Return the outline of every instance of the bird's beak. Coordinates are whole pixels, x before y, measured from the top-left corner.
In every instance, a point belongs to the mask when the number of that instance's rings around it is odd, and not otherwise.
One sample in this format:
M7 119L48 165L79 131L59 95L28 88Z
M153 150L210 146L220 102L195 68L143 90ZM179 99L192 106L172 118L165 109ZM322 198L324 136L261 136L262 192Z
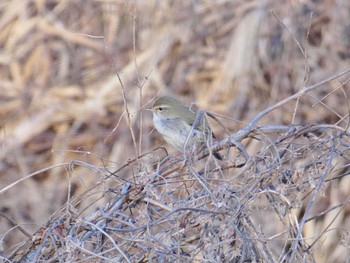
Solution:
M148 108L144 109L144 110L153 112L155 111L151 108L146 109Z

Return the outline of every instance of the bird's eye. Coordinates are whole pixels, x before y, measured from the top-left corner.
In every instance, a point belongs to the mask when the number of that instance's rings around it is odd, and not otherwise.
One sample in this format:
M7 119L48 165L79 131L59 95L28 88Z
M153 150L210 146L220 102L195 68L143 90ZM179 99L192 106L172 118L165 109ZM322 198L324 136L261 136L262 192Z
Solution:
M159 111L163 111L164 108L163 107L159 107L158 109Z

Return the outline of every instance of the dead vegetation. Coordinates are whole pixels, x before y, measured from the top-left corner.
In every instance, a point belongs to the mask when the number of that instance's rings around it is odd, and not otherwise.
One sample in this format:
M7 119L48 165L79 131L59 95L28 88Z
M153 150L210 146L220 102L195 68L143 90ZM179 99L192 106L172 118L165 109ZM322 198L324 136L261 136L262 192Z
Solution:
M0 223L0 256L4 262L145 262L348 262L350 253L350 147L349 118L350 4L347 0L303 1L202 1L24 1L14 0L0 3L0 98L1 102ZM219 138L213 148L225 156L224 161L217 161L208 153L177 155L168 155L158 134L152 130L151 115L142 109L148 108L158 94L172 94L213 113L212 125Z

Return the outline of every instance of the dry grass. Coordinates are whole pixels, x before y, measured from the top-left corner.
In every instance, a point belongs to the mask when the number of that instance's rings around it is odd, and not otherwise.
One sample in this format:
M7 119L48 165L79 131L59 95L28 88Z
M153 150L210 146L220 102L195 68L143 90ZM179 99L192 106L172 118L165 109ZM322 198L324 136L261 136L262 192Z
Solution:
M350 257L350 144L349 123L350 7L349 1L260 1L62 1L31 1L7 0L0 3L0 114L1 118L0 207L0 258L7 262L195 262L348 262ZM216 114L211 126L220 139L213 147L226 157L221 163L205 153L194 156L168 157L159 135L152 130L151 115L145 111L159 94L171 94Z

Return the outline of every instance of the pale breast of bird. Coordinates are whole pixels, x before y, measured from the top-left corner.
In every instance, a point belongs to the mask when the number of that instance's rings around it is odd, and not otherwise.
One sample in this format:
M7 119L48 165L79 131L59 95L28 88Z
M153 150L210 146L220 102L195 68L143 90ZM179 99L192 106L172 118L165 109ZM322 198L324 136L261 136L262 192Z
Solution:
M205 141L205 137L204 133L196 129L194 129L191 131L192 127L179 118L175 118L169 119L160 118L157 114L153 114L153 121L154 125L157 130L164 138L167 143L171 145L176 149L182 151L185 143L190 132L191 136L187 142L186 149L190 148L196 143L202 143Z

